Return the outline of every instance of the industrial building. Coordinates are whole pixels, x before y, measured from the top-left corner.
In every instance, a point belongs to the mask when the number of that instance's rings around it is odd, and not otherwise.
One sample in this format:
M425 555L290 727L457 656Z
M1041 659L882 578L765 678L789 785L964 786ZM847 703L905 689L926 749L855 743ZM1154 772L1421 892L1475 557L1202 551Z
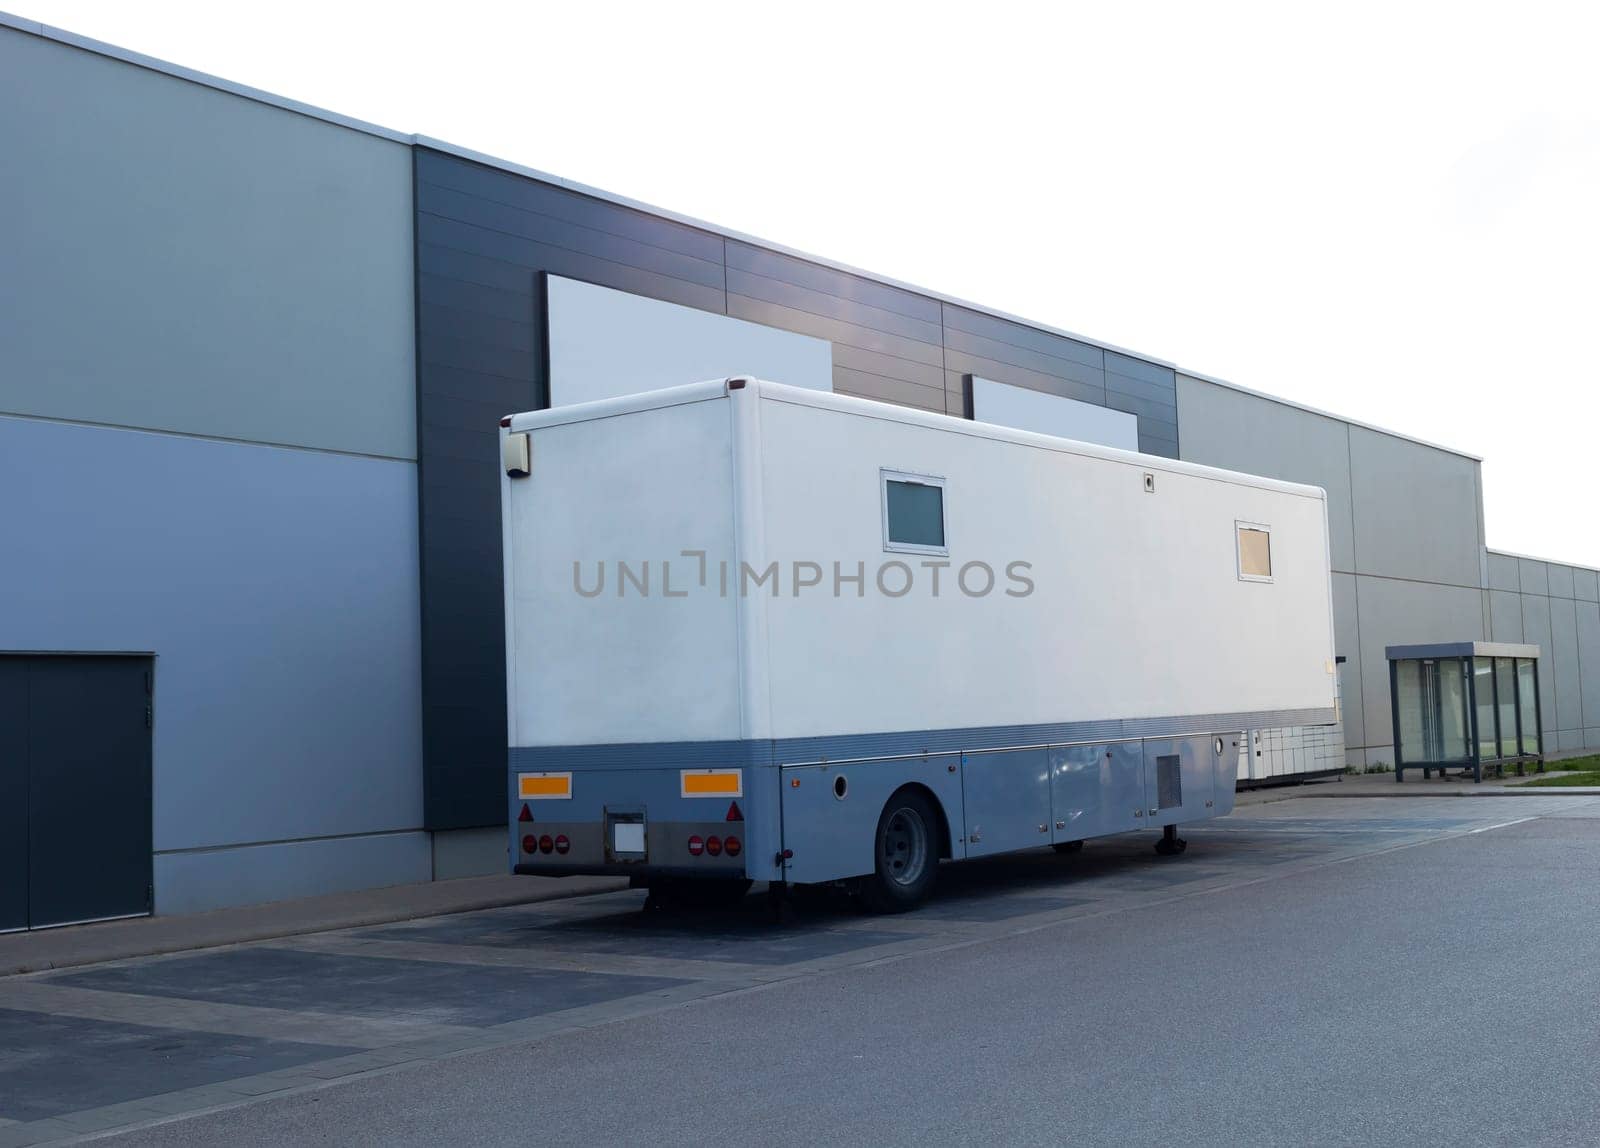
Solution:
M1325 487L1329 504L1343 731L1261 731L1241 773L1306 773L1393 763L1385 646L1478 640L1539 646L1545 751L1600 749L1600 575L1590 569L1487 549L1478 458L1232 385L1193 370L779 247L443 143L380 128L12 17L0 17L0 137L9 177L0 183L0 729L0 930L140 913L172 913L505 869L506 726L497 419L514 411L739 372Z

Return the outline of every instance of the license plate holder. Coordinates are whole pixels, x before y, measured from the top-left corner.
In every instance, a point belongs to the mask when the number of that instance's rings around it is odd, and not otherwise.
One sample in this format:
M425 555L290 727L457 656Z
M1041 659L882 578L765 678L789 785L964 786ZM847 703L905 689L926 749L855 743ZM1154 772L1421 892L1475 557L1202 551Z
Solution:
M640 863L648 860L648 837L646 816L643 808L623 809L609 809L605 810L605 850L609 861L617 863Z

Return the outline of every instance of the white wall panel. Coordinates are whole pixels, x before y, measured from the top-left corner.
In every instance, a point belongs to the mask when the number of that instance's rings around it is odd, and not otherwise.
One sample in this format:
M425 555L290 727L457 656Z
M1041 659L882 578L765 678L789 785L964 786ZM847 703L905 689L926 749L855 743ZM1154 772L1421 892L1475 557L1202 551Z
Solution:
M978 421L1133 451L1138 451L1138 421L1136 415L1056 395L973 376L972 381L973 416Z
M550 406L562 406L734 375L746 375L796 386L832 391L832 345L826 340L553 275L547 277Z

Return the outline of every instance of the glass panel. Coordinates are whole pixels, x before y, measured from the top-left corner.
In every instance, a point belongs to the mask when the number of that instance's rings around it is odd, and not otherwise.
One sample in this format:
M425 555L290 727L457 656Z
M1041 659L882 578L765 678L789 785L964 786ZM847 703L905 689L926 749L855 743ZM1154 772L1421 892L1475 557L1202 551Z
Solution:
M1271 577L1270 533L1265 530L1246 527L1239 527L1238 532L1240 574L1247 577Z
M1475 658L1473 665L1474 683L1480 759L1489 760L1499 756L1499 747L1496 734L1495 685L1493 658Z
M1439 689L1438 736L1440 755L1434 760L1455 762L1470 760L1468 744L1469 725L1466 659L1449 659L1438 662Z
M939 486L896 480L886 480L888 541L897 544L932 547L943 547L945 543L942 502L942 490Z
M1419 762L1428 759L1422 731L1423 697L1423 663L1412 660L1395 662L1398 717L1400 726L1396 751L1397 762L1415 761Z
M1518 701L1522 724L1522 752L1529 755L1538 754L1540 750L1538 731L1537 694L1535 686L1535 666L1533 661L1528 659L1517 659L1516 666L1519 697Z
M1519 755L1516 718L1516 706L1513 659L1497 658L1495 662L1495 675L1498 694L1498 708L1500 727L1501 757L1513 757Z

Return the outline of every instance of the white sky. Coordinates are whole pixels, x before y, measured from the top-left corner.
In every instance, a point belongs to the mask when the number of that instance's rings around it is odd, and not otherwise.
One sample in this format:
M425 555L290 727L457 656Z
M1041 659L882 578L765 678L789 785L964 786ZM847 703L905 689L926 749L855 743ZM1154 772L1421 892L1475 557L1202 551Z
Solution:
M1191 369L1483 456L1488 542L1495 547L1600 566L1597 361L1591 345L1600 310L1600 4L1225 3L971 4L506 4L172 3L107 0L2 0L18 14L406 132L420 132L910 282L1148 353Z

